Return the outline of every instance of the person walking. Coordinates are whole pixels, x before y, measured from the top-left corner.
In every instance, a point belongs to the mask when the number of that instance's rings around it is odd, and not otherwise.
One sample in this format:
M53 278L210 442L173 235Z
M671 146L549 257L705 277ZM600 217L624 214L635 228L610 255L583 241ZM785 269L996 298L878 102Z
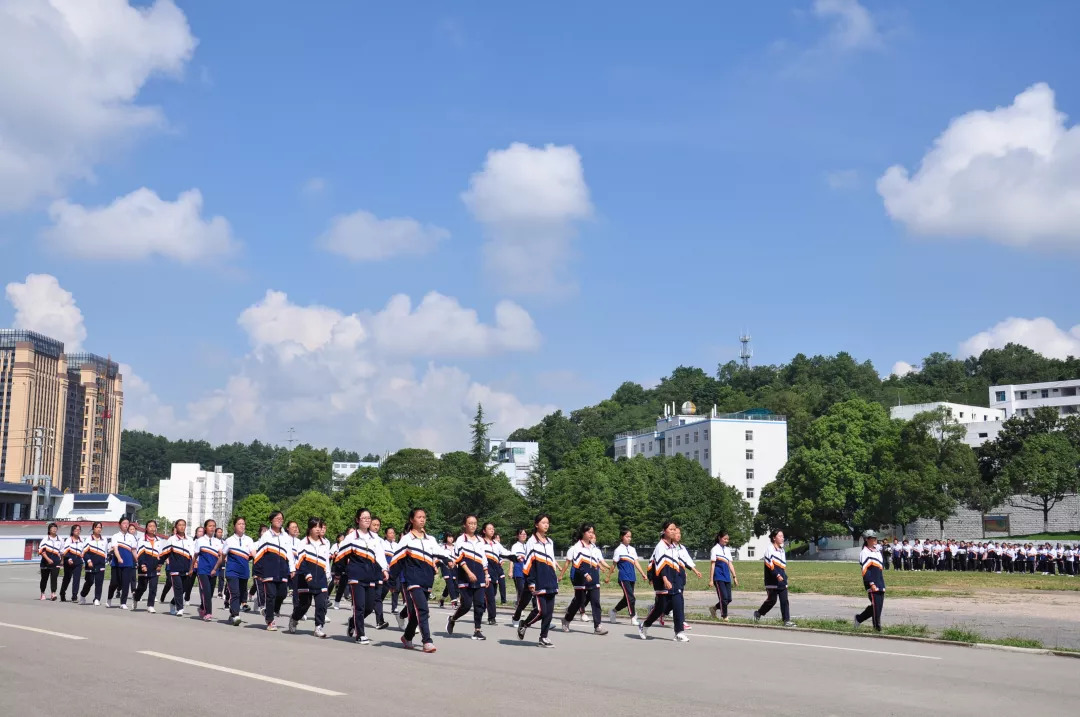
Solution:
M648 629L668 612L673 612L673 625L676 642L690 642L683 628L685 621L683 597L679 577L682 566L679 547L677 543L678 525L673 521L665 521L662 527L661 539L654 549L649 564L648 574L653 582L655 601L648 615L638 628L639 636L643 641L648 639Z
M885 583L883 573L883 557L877 545L877 538L875 532L871 530L863 532L864 541L860 556L863 583L870 603L863 612L854 617L854 626L857 630L860 625L871 618L874 631L881 632L881 618L885 593Z
M538 645L544 648L554 647L548 636L554 612L554 601L558 592L559 576L554 543L548 536L550 528L550 516L545 513L539 513L534 519L534 529L526 544L526 558L523 570L526 580L526 587L534 598L534 606L527 618L518 624L517 633L520 640L524 640L528 628L540 620L540 635Z
M40 600L57 601L57 582L60 568L63 562L64 542L58 536L58 523L50 522L47 526L47 537L40 542L38 553L41 559L40 564ZM50 597L46 598L46 585L50 587Z
M281 511L274 510L269 517L270 527L261 537L255 546L254 562L256 579L260 582L265 599L264 616L267 631L277 631L275 617L279 613L287 595L289 582L294 574L294 562L292 558L293 538L283 530L284 519Z
M155 603L159 578L160 555L165 541L157 536L157 522L151 519L146 522L143 536L138 545L136 555L136 563L138 567L137 582L133 597L133 607L137 609L138 604L144 593L149 592L147 606L147 613L156 614Z
M296 570L297 600L289 621L287 632L294 635L299 622L313 603L315 609L314 620L315 624L314 637L324 639L328 637L324 629L327 610L331 575L330 544L325 538L326 524L321 518L311 517L308 522L307 534L300 542L297 552Z
M121 519L118 532L114 534L110 542L110 556L112 563L112 573L110 578L109 597L106 604L110 607L115 588L120 596L120 607L123 611L129 609L127 602L129 594L134 588L135 566L135 556L138 546L138 538L129 530L131 523L126 517Z
M572 581L575 592L572 600L561 623L562 632L569 632L574 617L582 605L591 605L594 635L608 635L608 630L602 626L602 614L599 595L600 581L600 568L610 570L595 542L595 527L591 524L585 522L578 530L579 540L567 551L564 572L568 566L573 566L575 572Z
M429 602L436 572L436 562L447 561L451 558L440 546L438 541L426 533L426 511L420 508L413 508L410 512L390 565L390 580L402 587L408 618L400 641L405 649L414 649L413 639L418 629L421 636L423 653L436 652L429 625Z
M70 601L73 603L77 602L77 595L80 587L83 564L82 556L85 549L85 542L81 537L81 525L75 524L71 526L69 537L64 542L64 547L62 556L64 565L64 575L60 591L60 601L67 601L67 591L69 583L71 584Z
M206 622L212 621L213 599L215 591L215 582L223 556L223 542L216 537L216 521L208 518L203 524L203 535L195 541L195 549L197 557L196 573L199 585L200 599L199 616Z
M447 598L449 597L451 608L456 610L458 603L458 591L454 567L451 560L439 562L440 573L444 581L444 587L439 602L439 608L443 607ZM449 531L443 535L442 549L447 555L452 556L454 551L455 535Z
M732 553L729 546L730 538L726 531L721 530L716 536L714 545L710 552L710 559L711 565L709 586L715 588L719 602L708 610L712 618L717 619L717 610L721 611L719 619L725 622L729 621L728 614L728 606L732 600L732 583L738 587L738 583L732 559Z
M100 606L105 570L108 563L108 542L102 535L102 525L101 521L95 521L92 525L90 538L86 541L83 554L83 561L85 566L84 583L82 588L80 604L87 605L87 596L92 588L94 592L93 606Z
M465 517L462 534L455 541L454 563L458 570L457 574L460 602L457 611L448 617L446 628L447 633L452 635L457 620L467 615L471 608L474 614L474 631L471 639L481 641L487 640L482 632L481 627L485 605L485 592L490 581L487 564L487 551L483 539L476 534L478 523L477 516L469 514Z
M351 597L352 613L348 622L347 634L361 645L370 645L370 640L365 633L365 620L374 610L380 584L390 578L382 547L382 539L371 530L372 516L367 508L359 508L355 514L354 527L347 535L338 552L337 562L344 563Z
M754 611L753 615L755 622L768 613L779 599L783 622L785 627L796 627L795 623L791 620L788 599L789 582L786 572L786 554L783 547L784 541L783 531L775 530L770 533L770 544L766 549L763 555L765 588L767 592L767 597L758 610Z
M239 615L242 608L246 606L248 595L248 584L250 577L250 564L253 558L254 542L246 533L246 520L238 515L233 522L233 533L225 540L223 548L227 602L230 614L229 623L238 627L241 623Z
M184 617L185 594L184 589L184 583L187 577L195 572L196 560L195 542L186 536L187 522L183 519L178 519L174 524L173 534L166 542L159 556L160 560L166 563L167 580L171 583L173 596L170 608L170 614L179 617Z
M641 568L638 555L632 543L633 536L631 530L623 527L620 531L620 542L613 552L612 561L618 572L618 584L623 595L611 611L609 616L611 624L618 624L618 612L625 608L629 612L631 626L637 627L639 623L636 613L636 599L635 595L636 579L639 573L644 580L648 580L646 573Z

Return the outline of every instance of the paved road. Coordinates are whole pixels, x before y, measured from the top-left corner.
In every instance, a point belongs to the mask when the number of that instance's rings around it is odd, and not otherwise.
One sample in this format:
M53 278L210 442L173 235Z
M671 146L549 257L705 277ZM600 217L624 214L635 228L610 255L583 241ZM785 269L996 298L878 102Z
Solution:
M377 644L361 648L344 639L345 611L331 612L332 640L318 641L310 637L311 621L303 623L303 634L267 633L252 623L239 628L168 616L36 601L33 568L0 570L0 714L52 715L74 711L90 715L112 713L121 705L173 705L189 714L256 715L411 709L430 714L460 715L487 712L554 715L587 710L600 714L655 715L659 713L779 715L924 714L959 715L1014 714L1075 715L1080 699L1080 662L1067 658L977 650L969 648L746 628L697 626L689 644L674 644L670 630L653 629L654 638L642 643L628 625L614 626L606 638L578 632L553 634L557 647L547 651L517 640L509 626L487 627L487 643L442 635L443 611L435 610L437 655L401 650L396 629L370 632ZM1031 689L1033 675L1053 689Z

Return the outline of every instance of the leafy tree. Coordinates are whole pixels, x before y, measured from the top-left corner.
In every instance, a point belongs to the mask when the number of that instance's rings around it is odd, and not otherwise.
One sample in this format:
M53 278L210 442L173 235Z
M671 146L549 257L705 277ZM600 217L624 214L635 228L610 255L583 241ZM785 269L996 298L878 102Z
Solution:
M547 506L547 495L550 484L547 466L536 456L531 462L529 475L524 494L524 499L527 507L534 515L545 510Z
M269 516L274 509L270 499L265 494L257 493L248 496L234 505L234 516L244 517L246 524L246 532L254 539L258 539L258 525L263 524L268 524Z
M386 480L391 481L401 480L414 485L422 486L426 485L439 475L440 462L431 451L424 449L405 448L389 456L382 464L379 469L380 473Z
M492 424L484 421L484 414L482 404L478 403L476 411L471 428L471 456L473 460L480 464L486 464L490 459L490 454L488 448L488 433L489 429Z
M332 473L332 461L325 449L315 449L307 444L300 444L290 451L279 454L276 458L270 475L265 482L265 493L274 501L282 501L290 496L295 496L310 490L316 490L329 493Z
M1041 511L1043 516L1043 532L1049 532L1049 511L1069 494L1080 492L1080 452L1063 432L1032 434L1025 440L1022 449L1008 461L1003 470L1003 476L1014 494L1018 494L1013 500L1013 505L1024 509Z
M587 439L579 448L567 455L567 466L553 475L548 493L553 520L551 534L557 545L569 545L582 523L594 523L598 545L614 545L618 537L618 526L608 507L611 503L610 481L615 469L614 461L604 455L605 445L598 439Z
M360 460L358 451L347 451L339 448L335 448L330 452L331 462L357 462Z
M332 536L345 531L347 526L342 516L341 510L327 494L317 491L308 491L300 496L284 511L286 520L295 520L300 527L301 534L305 533L308 519L312 517L322 518L326 522L328 533Z
M360 462L379 462L381 457L376 454L369 452L363 456L360 460Z
M361 508L367 508L373 516L381 519L384 526L392 526L399 530L404 523L405 517L402 510L394 502L390 492L381 480L374 479L366 482L361 486L345 500L341 508L342 521L346 527L353 527L356 512Z

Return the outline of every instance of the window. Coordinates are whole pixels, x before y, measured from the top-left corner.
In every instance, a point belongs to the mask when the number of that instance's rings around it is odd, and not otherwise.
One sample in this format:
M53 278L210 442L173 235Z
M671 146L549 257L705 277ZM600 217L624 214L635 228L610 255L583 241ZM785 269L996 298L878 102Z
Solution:
M700 451L696 450L694 452L694 459L695 461L699 461L699 452Z
M700 432L696 431L694 433L694 441L695 443L699 442L699 433Z
M754 479L754 469L750 468L752 469L746 469L746 478L748 482L752 482Z
M978 433L978 437L983 439L988 438L988 433Z
M1044 398L1048 398L1049 396L1049 391L1045 389L1041 390L1041 397Z
M709 450L710 449L706 448L704 450L704 459L707 460L709 459Z
M680 447L681 443L681 437L682 436L678 435L675 438L675 445Z
M648 447L648 451L651 452L653 451L653 442L649 442Z
M754 488L751 487L746 489L746 498L750 499L754 498Z
M995 400L998 402L1004 402L1006 399L1006 391L997 391L995 395Z
M964 412L960 411L962 412L959 412L959 418L964 418Z
M745 458L748 460L753 460L754 458L754 450L752 449L746 449L745 454Z
M705 441L708 441L709 437L709 432L707 429L703 431L703 437Z
M670 450L672 446L672 440L669 436L666 440L667 444L667 448L670 452Z
M1028 412L1028 409L1024 408L1020 408L1022 409L1019 409L1019 414L1023 416L1027 416Z
M752 441L753 439L753 431L751 430L746 430L745 433L745 440L748 441Z
M1027 398L1027 391L1019 391L1018 394L1018 398L1021 400L1026 400Z

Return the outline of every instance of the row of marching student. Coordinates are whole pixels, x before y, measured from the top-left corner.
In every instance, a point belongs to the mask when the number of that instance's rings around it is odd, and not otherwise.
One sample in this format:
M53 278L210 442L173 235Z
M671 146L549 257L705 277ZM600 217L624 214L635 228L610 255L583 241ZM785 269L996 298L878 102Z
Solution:
M423 652L435 652L428 609L437 570L447 578L447 594L457 605L446 621L445 633L453 635L460 620L472 620L472 640L482 641L485 611L489 625L495 624L494 603L503 560L509 560L518 594L511 625L523 641L531 627L539 627L538 645L551 648L550 632L560 580L569 571L574 595L559 625L567 632L577 612L591 607L594 634L605 635L599 597L601 571L616 575L622 596L610 615L612 623L624 608L643 640L651 626L671 615L676 642L688 642L683 596L689 571L701 575L682 542L679 525L665 521L660 538L643 572L629 530L623 530L611 564L603 559L592 524L580 526L560 568L546 513L536 516L532 531L520 530L512 550L501 547L489 522L481 526L476 515L467 516L457 539L440 541L426 533L426 511L413 508L398 542L381 538L371 512L362 508L355 515L353 527L333 543L327 540L325 522L311 517L303 538L295 521L286 524L280 510L271 513L257 540L247 536L244 518L235 518L230 537L222 539L213 520L208 520L189 538L187 521L177 520L168 539L158 535L156 523L150 520L139 538L126 519L120 522L118 532L106 540L97 521L85 540L76 524L67 540L60 540L54 522L41 546L42 598L51 579L54 600L57 570L64 568L63 600L70 582L72 601L82 585L82 603L93 589L95 606L100 604L106 565L112 566L112 580L123 610L147 596L147 612L154 612L156 587L161 571L172 594L169 613L182 617L195 580L200 587L199 617L212 621L215 593L223 594L229 614L228 623L239 626L249 597L248 582L252 579L267 631L275 631L291 587L293 597L287 631L295 634L299 622L314 608L315 638L326 638L326 617L335 580L347 590L352 609L346 633L359 644L371 644L365 633L365 619L375 612L377 629L386 629L380 606L387 592L399 591L404 609L397 616L403 646L412 649L418 632ZM783 532L774 531L763 561L768 599L753 615L758 620L779 601L785 626L794 626L790 619ZM710 587L716 587L718 602L710 611L724 619L731 599L731 583L738 584L726 531L719 533L710 555ZM870 532L861 557L870 606L855 622L871 618L879 630L884 591L881 554ZM652 583L655 602L639 622L634 589L638 576Z

